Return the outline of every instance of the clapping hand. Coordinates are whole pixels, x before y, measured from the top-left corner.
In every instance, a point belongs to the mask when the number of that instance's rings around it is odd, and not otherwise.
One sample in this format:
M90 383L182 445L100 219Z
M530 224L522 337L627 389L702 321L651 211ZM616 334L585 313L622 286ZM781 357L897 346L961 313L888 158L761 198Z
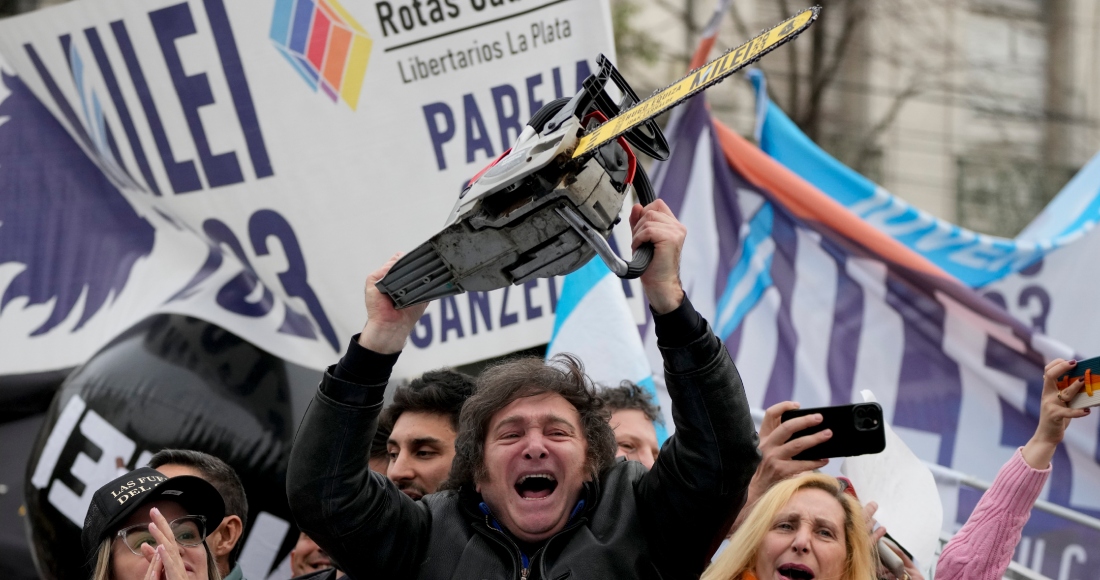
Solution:
M142 544L141 549L142 553L150 563L143 580L188 580L189 576L181 554L181 549L176 540L170 525L158 509L154 508L149 511L152 521L149 525L149 530L158 545L155 549L150 544Z

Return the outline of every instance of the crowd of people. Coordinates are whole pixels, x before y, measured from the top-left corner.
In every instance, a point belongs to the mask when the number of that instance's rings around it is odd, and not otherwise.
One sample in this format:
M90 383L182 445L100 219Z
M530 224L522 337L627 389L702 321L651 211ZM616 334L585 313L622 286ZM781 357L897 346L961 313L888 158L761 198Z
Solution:
M757 433L739 374L725 348L684 294L677 272L686 231L662 201L632 209L633 246L651 241L655 255L641 282L652 310L676 431L659 449L654 425L662 416L645 389L628 382L608 387L593 386L576 357L512 359L489 368L475 379L451 370L432 371L396 390L388 407L383 400L392 370L424 305L398 310L374 287L397 258L366 277L367 322L338 363L327 370L296 434L287 472L287 496L301 535L291 555L292 572L302 578L493 578L553 580L600 578L700 578L707 580L917 579L923 576L904 550L890 544L901 566L887 566L879 547L886 530L874 522L875 504L862 505L850 482L817 472L828 460L800 461L795 455L832 437L829 430L792 440L792 434L822 422L819 413L780 422L798 403L784 402L769 408ZM149 463L106 484L93 495L81 538L96 580L240 580L240 540L248 521L248 502L239 478L222 460L196 451L164 450ZM1070 421L1089 413L1067 405L1082 386L1081 380L1060 391L1055 384L1076 362L1055 360L1046 367L1039 425L1033 438L1015 453L936 563L936 579L1001 578L1051 468L1051 461Z

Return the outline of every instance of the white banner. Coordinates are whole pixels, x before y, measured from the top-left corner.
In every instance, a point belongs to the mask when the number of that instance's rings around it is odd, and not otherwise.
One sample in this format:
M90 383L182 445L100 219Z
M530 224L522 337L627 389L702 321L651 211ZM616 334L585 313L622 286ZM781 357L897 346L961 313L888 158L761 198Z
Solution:
M508 147L528 118L544 103L574 93L600 53L613 54L607 3L588 0L487 0L395 1L278 0L267 2L102 0L72 3L0 21L0 65L5 70L0 87L0 376L78 365L119 332L153 312L176 312L210 320L287 360L317 369L333 363L364 322L363 278L396 251L409 251L441 228L464 182ZM416 330L397 370L398 376L490 357L547 342L552 328L557 288L543 280L487 294L463 295L434 303Z
M1090 227L1074 242L1051 252L1041 260L1022 270L1014 273L981 289L983 295L999 304L1037 332L1046 333L1070 345L1086 359L1100 354L1100 334L1090 319L1090 313L1094 310L1100 274L1093 265L1100 249L1100 228Z

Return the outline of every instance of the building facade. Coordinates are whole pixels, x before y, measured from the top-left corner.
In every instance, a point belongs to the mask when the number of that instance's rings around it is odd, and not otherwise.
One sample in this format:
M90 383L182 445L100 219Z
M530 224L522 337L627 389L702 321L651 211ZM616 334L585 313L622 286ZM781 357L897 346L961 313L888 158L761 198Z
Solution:
M820 21L801 38L762 59L771 98L827 151L900 197L937 216L985 233L1014 237L1100 147L1100 62L1100 3L1077 0L891 0L824 0ZM611 0L617 19L621 63L628 78L644 93L659 87L684 74L689 53L717 0ZM722 23L716 51L735 46L805 6L788 0L737 0ZM717 116L744 134L751 134L754 97L745 79L735 78L707 92ZM652 54L638 54L637 45L646 44Z

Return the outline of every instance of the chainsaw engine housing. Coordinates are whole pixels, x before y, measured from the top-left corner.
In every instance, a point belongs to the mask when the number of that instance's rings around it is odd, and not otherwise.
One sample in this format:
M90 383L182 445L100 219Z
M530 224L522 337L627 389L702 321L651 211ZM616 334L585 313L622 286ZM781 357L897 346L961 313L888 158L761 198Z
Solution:
M578 141L585 131L608 118L601 108L615 104L602 92L606 79L625 84L607 59L601 58L601 72L589 79L575 97L550 103L532 119L512 148L471 181L460 196L443 230L402 258L377 285L400 308L467 291L488 291L544 277L562 276L580 268L598 253L605 261L617 260L625 271L626 263L614 256L606 240L615 225L632 181L639 176L649 186L629 144L629 134L609 142L582 158L572 157ZM645 138L668 151L663 136L654 124ZM636 102L637 97L622 90L624 107ZM634 277L644 270L645 264L631 272ZM599 91L600 99L593 98L593 91Z
M629 156L620 143L614 143L573 171L530 173L508 186L474 192L469 190L456 206L447 227L400 260L382 282L384 288L398 306L405 306L466 291L492 290L538 278L568 274L582 266L595 255L595 250L557 210L568 208L576 212L601 236L607 238L616 223L627 192L624 181ZM617 162L621 167L608 172L601 163ZM513 159L511 154L502 158L498 165ZM617 182L615 174L622 174Z

